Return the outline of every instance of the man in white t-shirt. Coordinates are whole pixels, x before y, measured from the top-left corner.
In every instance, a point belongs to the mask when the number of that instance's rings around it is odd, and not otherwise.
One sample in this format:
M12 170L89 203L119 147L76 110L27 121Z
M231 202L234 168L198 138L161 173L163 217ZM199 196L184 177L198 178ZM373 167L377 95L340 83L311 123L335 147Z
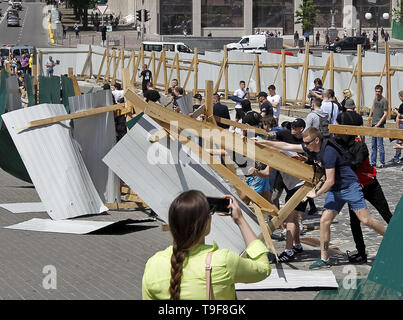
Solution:
M267 99L271 104L273 107L273 117L277 119L279 118L280 114L281 99L280 95L276 94L276 88L274 85L270 85L268 88L269 94L267 98Z
M245 85L246 87L245 81L241 80L240 83L240 88L235 91L232 97L234 97L232 100L236 102L235 108L236 114L235 119L236 117L236 121L238 121L243 118L243 113L241 104L242 100L247 99L249 94L248 91L248 87L245 91Z
M321 106L321 110L327 113L328 114L328 118L329 124L337 124L337 117L339 113L339 108L338 104L334 101L332 99L334 96L334 92L332 89L328 89L323 91L322 96L323 94L323 100Z

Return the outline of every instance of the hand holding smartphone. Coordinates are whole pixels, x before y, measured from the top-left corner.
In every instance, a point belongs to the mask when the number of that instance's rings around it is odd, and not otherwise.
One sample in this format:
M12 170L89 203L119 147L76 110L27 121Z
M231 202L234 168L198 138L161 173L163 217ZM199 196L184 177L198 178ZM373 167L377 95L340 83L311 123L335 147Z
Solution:
M221 213L227 215L232 215L232 209L231 207L232 199L228 198L212 197L207 197L210 207L210 212L213 213L218 212L216 213Z

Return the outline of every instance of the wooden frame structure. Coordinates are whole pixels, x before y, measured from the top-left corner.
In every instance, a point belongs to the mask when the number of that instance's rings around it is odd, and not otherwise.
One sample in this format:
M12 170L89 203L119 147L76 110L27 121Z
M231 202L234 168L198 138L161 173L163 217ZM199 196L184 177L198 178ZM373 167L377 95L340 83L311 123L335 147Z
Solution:
M284 50L281 51L281 63L263 64L260 57L257 53L250 61L234 61L229 59L226 47L224 48L222 61L211 61L201 58L196 48L192 59L181 59L177 53L174 57L168 57L164 49L158 58L154 52L146 52L142 49L138 52L133 51L129 54L122 49L106 47L103 54L93 51L91 45L88 51L74 51L74 53L87 53L85 63L80 75L81 78L95 77L97 81L113 83L118 80L122 81L121 77L117 76L119 70L129 69L132 75L130 82L135 86L141 85L141 80L138 76L138 69L146 62L153 73L153 79L159 79L161 72L163 75L163 82L155 82L154 87L167 93L170 81L174 78L178 79L179 85L186 91L194 94L207 91L199 88L198 77L201 64L213 65L219 67L218 79L213 79L215 84L214 91L224 92L226 99L233 93L229 88L230 66L237 65L252 66L247 83L249 84L254 74L256 81L256 92L250 94L255 97L261 89L261 73L271 69L276 71L275 79L277 79L281 69L282 97L283 103L300 104L299 107L304 106L308 100L306 95L309 84L308 79L309 70L323 70L322 83L329 77L329 88L334 89L335 72L350 72L351 76L348 88L350 88L353 79L356 78L357 88L357 113L364 109L370 111L370 107L361 106L361 90L363 77L372 76L380 76L380 83L385 76L386 80L386 98L391 102L391 77L398 71L403 71L403 66L391 66L389 43L385 43L385 63L382 71L374 72L362 72L362 49L360 44L357 49L357 62L354 68L334 66L334 52L331 52L325 66L311 65L309 54L305 55L304 63L287 63L287 56ZM287 76L287 69L296 67L302 67L301 75L295 97L286 90ZM102 61L97 72L93 68L92 55L102 55ZM48 53L60 53L56 51L43 51L38 52L39 67L41 65L42 55ZM189 89L189 82L193 72L193 87ZM187 72L186 76L181 78L181 74L183 70ZM305 52L309 52L309 42L305 47ZM390 120L391 108L387 114ZM224 87L219 87L223 81Z

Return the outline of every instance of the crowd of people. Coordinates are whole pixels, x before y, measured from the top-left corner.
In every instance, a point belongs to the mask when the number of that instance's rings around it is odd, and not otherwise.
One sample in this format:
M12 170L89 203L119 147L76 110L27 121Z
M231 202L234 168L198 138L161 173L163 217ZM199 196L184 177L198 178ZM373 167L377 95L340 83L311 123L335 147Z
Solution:
M298 118L291 122L285 121L279 125L280 110L282 103L274 85L270 85L267 91L258 93L259 110L253 110L248 89L244 81L240 81L239 87L230 98L235 102L235 120L266 131L266 135L260 134L251 138L259 145L278 150L286 155L303 161L316 167L324 176L323 182L307 195L308 201L302 201L291 213L281 227L286 243L285 250L278 257L280 263L293 261L304 249L300 240L302 216L310 205L309 214L315 214L317 210L313 199L326 194L324 209L320 221L321 255L308 269L318 269L332 266L329 258L330 226L347 202L349 211L351 230L358 253L352 254L347 252L349 262L355 264L367 263L367 257L361 223L383 236L386 229L383 223L370 215L366 202L370 202L380 214L386 225L390 221L392 214L380 184L376 177L377 171L385 166L385 155L383 149L383 138L372 138L371 155L363 138L351 135L334 135L329 132L329 124L336 124L362 126L364 122L362 116L356 112L352 93L349 89L343 90L343 100L339 102L333 89L324 89L322 82L318 77L308 94L311 104L311 111L305 119ZM212 268L212 282L226 274L221 286L213 284L212 293L215 298L234 299L234 283L259 281L270 275L270 265L264 244L252 233L242 231L248 251L252 246L256 246L255 256L250 254L245 258L240 258L227 250L219 250L216 246L204 245L204 238L210 231L210 211L204 194L193 190L179 195L172 204L169 212L171 232L174 240L173 245L153 256L147 263L143 279L143 299L205 299L204 293L196 289L205 286L203 275L206 261ZM304 181L256 161L245 176L246 184L279 208L279 198L284 190L287 202L303 185ZM384 89L378 84L375 88L375 101L371 121L372 127L384 128L389 103L382 94ZM183 113L176 101L186 93L175 78L171 83L169 100L163 106L168 107L172 105L176 112ZM213 94L214 116L231 120L229 109L222 103L220 94ZM403 90L399 94L402 105L393 109L397 128L403 129ZM143 87L145 100L159 102L160 95L153 94L152 83L147 81ZM395 145L396 153L390 164L399 164L403 140L397 140ZM236 200L232 199L234 222L240 227L238 219L242 219ZM218 123L221 128L246 136L248 132L226 124ZM201 107L203 97L196 93L192 113ZM139 77L150 78L145 64ZM250 202L247 196L241 194L239 198L246 203ZM380 154L380 164L376 163L378 150ZM191 274L198 274L195 279ZM248 265L248 270L243 269Z

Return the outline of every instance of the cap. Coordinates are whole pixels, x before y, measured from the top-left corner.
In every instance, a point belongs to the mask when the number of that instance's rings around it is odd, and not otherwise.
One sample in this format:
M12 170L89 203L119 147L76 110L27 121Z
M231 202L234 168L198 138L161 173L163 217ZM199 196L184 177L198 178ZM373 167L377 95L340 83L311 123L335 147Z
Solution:
M259 92L258 97L263 97L267 98L267 96L268 96L266 92Z
M202 98L201 94L197 93L198 94L195 94L193 98L200 100L202 100Z
M355 108L355 104L353 99L346 99L345 104L345 108L348 109L353 109Z
M305 128L306 126L306 124L304 120L300 118L298 118L294 120L291 124L291 128Z

